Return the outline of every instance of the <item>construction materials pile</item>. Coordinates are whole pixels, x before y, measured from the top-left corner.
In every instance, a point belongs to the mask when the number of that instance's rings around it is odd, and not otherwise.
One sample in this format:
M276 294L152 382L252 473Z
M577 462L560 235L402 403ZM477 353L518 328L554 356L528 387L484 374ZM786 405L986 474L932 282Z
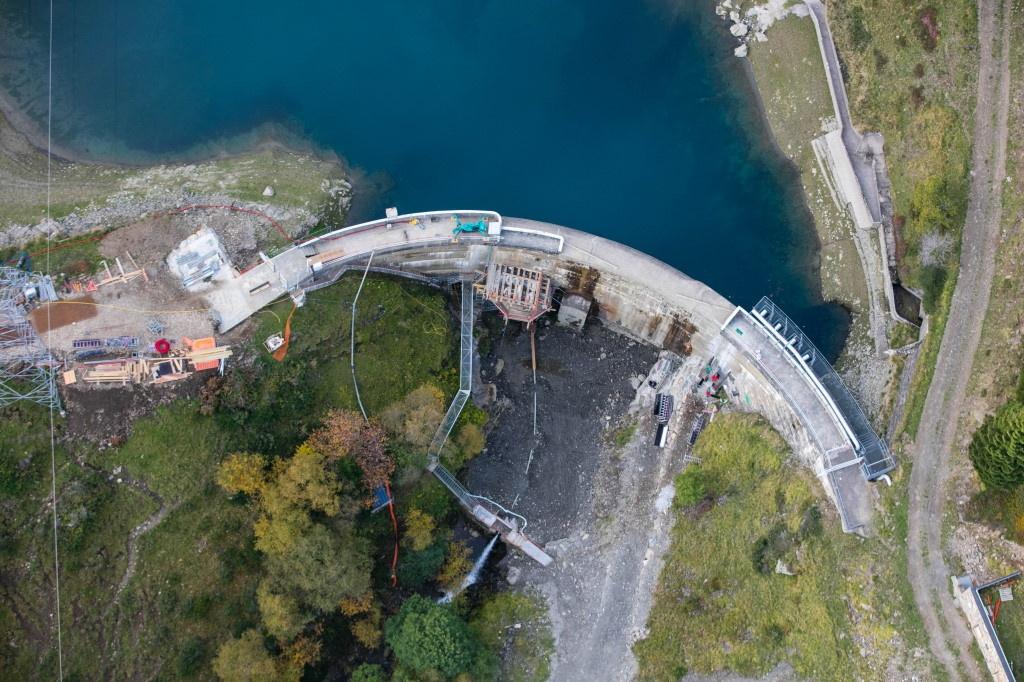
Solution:
M191 343L191 349L187 351L178 351L166 356L144 356L112 360L101 360L81 364L84 382L94 384L111 383L125 385L130 383L137 384L161 384L180 380L191 376L194 372L216 369L223 373L227 358L233 355L230 346L220 346L200 344L201 340ZM65 375L65 383L73 383L78 379L73 370Z

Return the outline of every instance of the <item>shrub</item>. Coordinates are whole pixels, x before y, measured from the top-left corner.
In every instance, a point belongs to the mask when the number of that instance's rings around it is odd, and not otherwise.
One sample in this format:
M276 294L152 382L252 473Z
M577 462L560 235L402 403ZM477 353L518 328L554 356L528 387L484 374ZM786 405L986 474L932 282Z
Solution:
M707 493L704 473L698 468L692 465L675 478L675 492L674 503L677 508L684 508L696 504L705 498Z
M989 416L975 433L969 448L969 456L980 478L987 486L1008 490L1016 487L1024 482L1024 405L1014 401L1004 406L993 415Z
M438 604L419 595L413 595L402 606L398 614L387 622L385 629L387 641L400 664L420 673L435 670L448 677L452 677L471 668L479 646L471 635L466 624L458 618L449 606Z
M401 555L397 569L397 576L400 584L405 587L418 588L422 586L430 579L437 574L444 563L446 554L446 543L442 540L435 543L423 551L417 552L406 552Z
M206 644L203 639L196 637L190 637L184 644L176 659L175 667L178 678L187 678L193 676L199 671L206 656Z
M355 669L351 677L351 682L386 682L386 678L383 669L380 665L365 663Z

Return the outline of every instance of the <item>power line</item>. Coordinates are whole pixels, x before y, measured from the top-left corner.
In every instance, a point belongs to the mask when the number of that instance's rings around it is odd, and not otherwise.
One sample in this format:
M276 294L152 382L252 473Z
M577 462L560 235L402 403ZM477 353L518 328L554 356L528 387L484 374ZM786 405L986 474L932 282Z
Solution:
M58 517L56 481L54 402L49 400L50 447L51 461L51 497L52 507L54 558L55 610L57 633L58 679L63 680L63 665L59 558L58 539ZM49 11L47 102L47 169L46 192L46 275L50 277L50 245L52 238L53 226L51 218L52 144L52 75L53 53L53 0L49 1ZM49 373L50 391L56 391L54 365L50 343L51 325L51 306L47 305L47 349L50 369Z

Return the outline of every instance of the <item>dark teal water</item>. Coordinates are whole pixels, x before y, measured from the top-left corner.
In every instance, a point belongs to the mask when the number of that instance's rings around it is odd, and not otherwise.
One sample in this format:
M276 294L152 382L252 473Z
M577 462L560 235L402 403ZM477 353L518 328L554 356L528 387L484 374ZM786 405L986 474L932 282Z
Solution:
M245 2L182 0L55 0L54 135L61 144L94 158L130 162L189 157L207 146L271 121L341 155L371 177L353 220L376 217L387 204L406 211L446 208L481 208L568 225L613 238L652 254L711 285L733 301L748 306L764 293L774 296L832 354L845 337L845 313L820 303L816 276L817 242L790 172L766 146L751 87L707 3L688 0L488 0ZM0 61L0 84L10 88L15 72L32 76L13 92L38 119L41 94L30 85L45 83L46 2L22 0L0 11L7 28L30 38Z

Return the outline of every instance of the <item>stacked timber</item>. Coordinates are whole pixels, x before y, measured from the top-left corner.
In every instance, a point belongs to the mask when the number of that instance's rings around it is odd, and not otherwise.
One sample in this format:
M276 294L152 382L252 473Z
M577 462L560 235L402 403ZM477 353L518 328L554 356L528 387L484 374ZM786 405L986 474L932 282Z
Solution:
M162 384L187 378L197 371L219 368L232 354L230 346L195 349L186 353L181 353L170 356L142 357L130 359L101 361L86 364L82 380L87 383L140 384L146 383Z

